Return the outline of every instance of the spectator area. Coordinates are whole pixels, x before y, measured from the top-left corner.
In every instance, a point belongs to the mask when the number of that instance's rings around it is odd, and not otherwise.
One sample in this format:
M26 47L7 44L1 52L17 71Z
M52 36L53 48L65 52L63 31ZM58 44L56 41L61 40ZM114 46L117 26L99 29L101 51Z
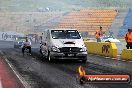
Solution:
M85 9L83 10L70 12L68 15L64 16L64 19L61 21L60 22L57 27L58 28L74 28L79 29L77 30L84 32L82 31L89 32L90 35L93 35L95 33L95 29L96 30L100 27L98 26L102 26L104 30L104 31L108 30L108 29L111 25L115 18L118 13L116 10L89 10Z
M39 26L43 25L49 21L50 20L62 15L62 12L47 12L43 13L39 12L0 12L0 31L5 32L11 30L9 31L13 31L23 33L25 34L26 32L26 34L29 33L37 32Z
M132 28L132 9L129 9L127 14L121 27L120 28L118 35L118 37L124 37L124 36L126 33L128 29L128 28Z
M17 32L26 34L31 33L41 32L45 29L50 28L74 28L86 34L90 35L94 35L95 31L96 30L100 27L98 26L102 26L104 31L107 31L111 26L115 19L118 15L119 13L117 10L113 9L105 9L107 10L102 9L98 10L96 9L83 9L78 11L62 12L1 12L0 15L0 31L4 32L8 31L8 30Z

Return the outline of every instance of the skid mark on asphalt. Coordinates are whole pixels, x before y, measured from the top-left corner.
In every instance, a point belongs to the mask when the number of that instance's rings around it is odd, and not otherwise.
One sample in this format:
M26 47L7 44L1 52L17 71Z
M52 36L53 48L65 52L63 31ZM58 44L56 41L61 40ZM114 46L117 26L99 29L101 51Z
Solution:
M41 79L43 78L41 78L34 73L36 72L34 72L27 68L29 67L25 66L25 63L22 63L20 64L23 64L24 67L23 67L19 65L20 63L21 62L18 62L14 60L11 59L13 58L9 58L11 63L13 64L20 73L25 80L30 84L28 85L32 85L31 88L43 88L44 85L45 87L46 88L51 88L53 87L49 87L53 85L55 84L51 82L50 84L50 82L48 83L45 81ZM27 63L28 65L28 60ZM17 62L17 66L16 64ZM47 85L48 87L46 87ZM51 85L51 84L52 84L52 85Z
M96 64L90 63L90 65L89 64L88 62L85 66L83 63L84 68L88 68L85 70L90 73L100 74L104 73L102 74L106 73L104 74L108 73L106 74L115 74L119 73L122 74L123 72L119 70L120 71L115 71L115 69L103 66ZM80 64L76 63L78 64L75 64L75 66L73 66L74 64L73 63L71 67L71 65L67 64L65 66L65 62L63 65L63 62L61 63L62 62L58 63L55 65L55 63L52 63L53 66L56 67L61 70L64 71L72 76L74 75L75 76L74 74L76 74L76 70L72 70L74 69L78 69L76 68L80 65L83 65L79 63ZM105 87L103 85L104 88L109 87L112 85L106 84ZM118 87L118 83L117 85L115 84L116 85L111 86L117 88ZM127 86L129 85L122 85L122 88L126 87ZM98 87L99 86L103 84L98 85L97 83ZM90 71L89 68L89 66L90 67ZM102 86L100 87L102 88Z
M75 74L76 76L78 66L81 65L87 70L85 71L92 74L95 73L95 74L100 73L100 74L103 73L108 70L109 72L107 73L115 73L117 72L113 72L114 70L112 72L109 70L112 70L105 67L104 69L104 66L101 66L97 64L87 63L88 64L74 63L70 63L72 62L68 63L63 62L61 63L62 62L58 63L51 63L47 61L39 62L41 61L37 60L37 58L35 59L31 59L31 56L28 60L26 57L26 59L24 58L22 58L26 60L27 62L25 62L25 64L29 64L28 63L29 62L33 64L30 64L32 66L28 66L30 71L36 73L38 77L46 76L47 79L50 76L46 75L50 73L51 77L48 79L51 79L52 77L52 81L50 82L54 83L54 82L59 85L60 82L60 84L61 85L57 87L62 87L63 84L61 82L64 82L66 86L67 85L69 84L70 86L68 87L74 87L78 88L82 87L91 88L109 88L109 87L113 88L117 88L120 86L116 85L111 85L113 86L109 85L95 84L89 84L81 86L78 86L80 85L76 82L76 78ZM36 72L38 72L37 67L40 68L39 65L40 64L42 64L42 68L46 70L44 70L39 73ZM16 55L17 53L16 57L17 59L17 57L20 58L20 55L18 53L21 51L17 50L16 51ZM126 85L122 85L122 88L128 88L128 86ZM34 72L35 68L37 70ZM46 68L43 68L44 67L46 66ZM50 70L48 69L49 67L50 69ZM39 74L42 73L44 74ZM51 80L47 80L49 81ZM55 71L52 71L53 70ZM57 79L59 80L56 80ZM67 82L68 81L70 82Z
M52 66L48 64L44 64L37 61L35 61L31 59L30 59L20 58L22 59L21 61L19 57L19 59L18 62L14 62L17 63L23 63L23 59L24 60L26 60L26 63L25 61L23 65L25 66L22 68L27 68L28 65L30 65L30 67L34 69L33 73L36 73L38 76L43 78L43 76L45 76L48 82L52 85L55 87L56 87L56 86L54 86L54 83L58 84L57 85L57 87L58 88L62 88L63 85L65 88L69 87L70 88L72 87L77 88L81 88L81 86L79 87L80 86L76 84L74 80L73 82L73 78L66 74L62 71L60 71L57 69L49 66ZM28 62L30 61L34 63L37 63L42 64L42 68L44 69L44 68L46 69L41 71L41 72L37 70L40 70L33 67L36 65L32 64L29 64ZM17 55L12 57L15 57L16 60L18 58ZM52 77L49 77L49 73L50 75ZM25 70L27 69L24 70L26 71L29 69ZM47 68L44 67L48 66L47 67ZM30 73L32 74L31 71ZM50 71L49 69L50 67ZM44 82L43 80L42 82ZM72 82L69 82L70 81Z

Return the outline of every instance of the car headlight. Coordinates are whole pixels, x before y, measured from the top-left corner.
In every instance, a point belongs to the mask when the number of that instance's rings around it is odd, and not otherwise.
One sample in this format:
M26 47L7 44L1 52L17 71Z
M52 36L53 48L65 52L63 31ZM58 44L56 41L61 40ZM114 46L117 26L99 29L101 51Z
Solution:
M52 51L56 52L60 52L60 51L57 47L53 46L52 47Z
M79 50L82 52L84 52L88 50L86 49L88 48L84 47Z

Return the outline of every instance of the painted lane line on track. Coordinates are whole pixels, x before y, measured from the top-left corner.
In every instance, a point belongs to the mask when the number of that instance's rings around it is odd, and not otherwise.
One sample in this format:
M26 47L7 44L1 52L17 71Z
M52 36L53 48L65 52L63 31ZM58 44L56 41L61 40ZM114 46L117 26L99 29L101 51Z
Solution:
M24 78L20 76L20 75L10 63L6 57L5 59L6 61L15 74L20 81L22 83L25 88L31 88L26 81L22 81L24 80Z
M3 56L5 60L14 73L20 81L24 87L25 88L31 88L31 86L29 86L29 85L24 79L16 70L14 67L9 61L2 51L0 51L0 52ZM0 86L0 88L1 88L1 87Z
M2 85L1 79L0 81L0 88L3 88Z

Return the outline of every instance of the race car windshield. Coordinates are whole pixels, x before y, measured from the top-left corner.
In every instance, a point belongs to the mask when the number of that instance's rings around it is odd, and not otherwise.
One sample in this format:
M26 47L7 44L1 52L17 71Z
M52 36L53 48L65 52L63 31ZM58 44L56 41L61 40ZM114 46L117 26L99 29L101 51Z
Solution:
M78 32L79 31L73 30L52 30L51 32L53 40L54 39L80 39L81 38Z
M20 37L16 38L16 40L25 40L27 38L25 37Z

